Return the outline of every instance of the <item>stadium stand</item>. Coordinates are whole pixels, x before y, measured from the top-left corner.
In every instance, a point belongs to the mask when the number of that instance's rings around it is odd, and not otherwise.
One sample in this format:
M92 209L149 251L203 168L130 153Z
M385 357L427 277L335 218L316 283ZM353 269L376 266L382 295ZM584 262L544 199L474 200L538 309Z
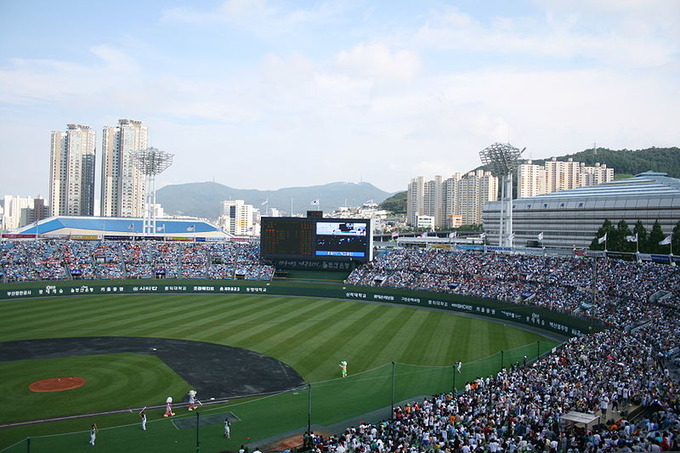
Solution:
M680 318L677 311L680 288L680 271L673 266L605 260L591 262L577 258L556 258L515 255L454 253L432 250L393 250L353 272L346 281L351 284L379 285L476 295L544 306L589 315L612 327L597 334L573 338L558 349L527 366L506 368L495 376L468 383L463 393L438 395L396 409L391 420L348 428L342 434L325 439L317 437L315 451L398 451L513 452L517 451L588 452L678 451L680 430L677 369L680 352ZM565 422L566 414L574 412L598 415L597 424L591 426ZM659 290L667 292L664 305L650 302L649 298Z
M499 452L534 451L557 452L619 452L680 450L680 402L678 398L678 367L680 363L680 270L674 266L613 260L486 253L463 253L437 249L394 249L378 254L375 260L355 269L344 282L353 285L381 286L487 297L522 304L539 306L597 319L611 328L595 334L574 337L550 353L525 366L513 365L492 376L466 383L464 391L432 396L395 408L392 418L378 423L363 423L331 436L311 436L309 448L317 452ZM207 243L36 241L9 241L0 243L0 281L69 279L156 278L229 278L272 279L275 269L260 261L256 245L229 242ZM570 423L568 414L591 414L595 423Z
M39 241L0 241L0 282L16 282L42 280L77 279L87 280L173 278L220 279L240 278L250 280L271 280L274 274L274 268L260 261L257 246L249 243L233 242L210 242L206 243L141 241L133 242L103 241L43 240Z

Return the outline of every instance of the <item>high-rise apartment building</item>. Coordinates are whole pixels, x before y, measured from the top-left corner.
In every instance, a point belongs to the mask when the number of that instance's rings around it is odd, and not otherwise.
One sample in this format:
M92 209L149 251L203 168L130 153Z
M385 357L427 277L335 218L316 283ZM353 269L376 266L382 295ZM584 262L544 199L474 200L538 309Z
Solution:
M231 200L222 202L223 208L223 213L221 221L223 225L224 230L232 234L240 236L250 236L256 234L254 227L254 218L255 212L253 206L245 203L243 200Z
M143 122L135 120L120 119L118 125L104 127L102 145L101 197L100 202L102 216L113 217L140 217L144 216L145 190L145 175L133 164L131 152L146 149L148 145L148 128Z
M51 155L49 197L50 213L54 216L62 215L75 216L94 216L95 155L96 147L96 133L88 126L68 123L66 132L53 131L51 135Z
M582 162L579 177L579 186L582 187L591 186L614 181L614 168L609 168L604 164L596 163L594 167L588 167Z
M492 175L489 171L477 170L478 171L468 173L459 180L459 200L460 209L458 213L462 218L463 225L478 225L482 223L481 216L484 204L489 201L496 201L498 194L498 178Z
M544 163L547 175L547 189L549 193L576 188L579 184L580 162L574 162L571 158L566 161L558 161L555 157Z
M17 197L9 195L4 195L4 207L2 219L2 229L12 230L21 227L21 222L20 224L22 210L29 208L33 208L33 197Z
M461 210L460 207L461 203L460 194L460 181L462 176L458 171L451 176L442 182L443 204L443 220L445 228L458 228L462 223L462 218L460 214Z
M549 193L600 184L614 180L614 170L598 163L593 167L589 167L581 162L574 162L571 158L564 162L558 161L554 157L542 166L534 164L530 161L517 167L517 198L524 198Z
M433 217L435 220L435 227L442 227L444 223L443 210L443 193L442 176L437 175L434 180L424 182L423 200L424 214Z
M525 164L519 164L517 172L517 197L520 198L529 197L545 193L547 193L547 171L545 166L534 164L530 160Z
M434 180L426 181L422 176L412 179L407 191L407 223L415 227L418 223L418 218L424 216L432 216L436 227L451 228L461 225L481 224L481 216L484 203L497 200L498 190L498 179L489 172L479 170L462 176L458 173L443 181L441 176L436 176Z
M423 176L419 176L412 179L407 188L407 223L414 226L417 225L418 216L426 215L424 207L424 188L425 182Z

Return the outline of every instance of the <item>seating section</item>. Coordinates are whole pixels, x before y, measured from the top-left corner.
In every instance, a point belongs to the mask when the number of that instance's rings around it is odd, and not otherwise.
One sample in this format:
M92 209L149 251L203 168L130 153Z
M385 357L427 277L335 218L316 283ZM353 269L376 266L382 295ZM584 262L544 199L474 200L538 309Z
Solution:
M573 338L535 362L503 369L494 377L481 377L464 384L464 391L433 396L395 408L392 418L378 423L361 423L332 436L309 435L309 447L316 452L514 452L523 451L570 452L680 451L680 401L678 392L680 357L680 270L675 266L653 263L570 257L532 256L512 254L459 252L437 249L395 249L377 253L376 259L353 270L345 284L389 287L485 297L597 319L610 328L599 333ZM182 278L271 280L275 269L260 260L257 245L238 243L210 243L26 241L0 243L0 278L1 282L67 279ZM597 422L586 426L563 421L564 415L574 411L598 416Z
M39 280L82 279L87 280L102 279L196 278L205 279L221 279L238 278L250 280L272 280L275 268L260 261L258 246L250 243L224 242L195 243L167 242L57 241L9 241L0 243L0 282L17 282Z

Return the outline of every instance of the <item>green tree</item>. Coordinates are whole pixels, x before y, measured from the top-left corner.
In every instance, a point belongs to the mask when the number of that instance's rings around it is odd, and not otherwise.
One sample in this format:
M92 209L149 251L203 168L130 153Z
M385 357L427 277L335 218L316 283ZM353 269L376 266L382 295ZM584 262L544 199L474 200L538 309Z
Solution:
M632 242L627 241L627 237L632 236L632 233L629 227L627 222L625 220L621 220L617 225L616 229L613 233L612 238L608 241L609 249L610 250L626 252L635 252L636 248L636 244Z
M635 225L633 229L633 235L637 235L638 241L638 247L640 252L647 252L650 245L648 233L644 225L641 220L638 220Z
M671 242L669 253L680 254L680 221L678 221L678 222L674 228L672 233L672 237Z
M405 214L407 205L407 192L403 191L395 194L380 203L379 208L397 214Z
M609 238L613 233L616 230L610 220L605 219L602 226L598 230L595 237L592 241L590 245L590 250L605 250L605 246L606 244L608 249L612 249L608 247L609 243ZM600 243L601 238L605 237L605 233L607 236L607 241L603 241Z
M663 232L660 224L658 218L653 225L651 231L649 235L649 253L664 253L668 246L664 246L659 244L666 236Z

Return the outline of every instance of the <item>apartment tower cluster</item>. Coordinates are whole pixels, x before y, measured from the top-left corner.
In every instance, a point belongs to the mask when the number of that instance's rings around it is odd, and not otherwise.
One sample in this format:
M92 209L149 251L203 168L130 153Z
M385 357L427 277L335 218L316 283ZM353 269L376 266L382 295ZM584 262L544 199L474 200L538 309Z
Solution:
M499 180L488 171L478 170L462 175L456 172L451 178L443 179L440 175L431 180L426 180L421 176L412 179L407 189L407 223L412 226L422 228L457 228L464 225L482 225L482 214L485 203L498 200ZM534 164L530 161L519 165L517 171L517 187L516 198L523 198L614 181L614 170L603 164L596 164L592 167L570 159L562 162L553 157L542 165Z
M422 176L412 179L407 189L407 223L412 226L431 229L438 228L457 228L463 225L481 224L481 216L484 203L488 201L495 201L498 195L499 179L487 171L478 170L464 175L456 173L451 177L443 180L441 176L437 176L432 180L425 181Z
M566 161L559 161L555 158L551 158L542 165L533 164L531 160L518 166L517 177L517 198L524 198L549 193L596 185L614 181L614 169L598 163L591 167L582 162L576 162L570 158Z
M91 127L77 124L68 124L66 131L53 131L51 135L51 157L49 195L50 216L95 216L94 208L96 149L96 133ZM102 142L101 169L100 215L110 217L141 217L144 213L145 189L145 177L132 162L131 152L148 148L148 127L141 121L125 119L120 119L117 126L104 126Z

